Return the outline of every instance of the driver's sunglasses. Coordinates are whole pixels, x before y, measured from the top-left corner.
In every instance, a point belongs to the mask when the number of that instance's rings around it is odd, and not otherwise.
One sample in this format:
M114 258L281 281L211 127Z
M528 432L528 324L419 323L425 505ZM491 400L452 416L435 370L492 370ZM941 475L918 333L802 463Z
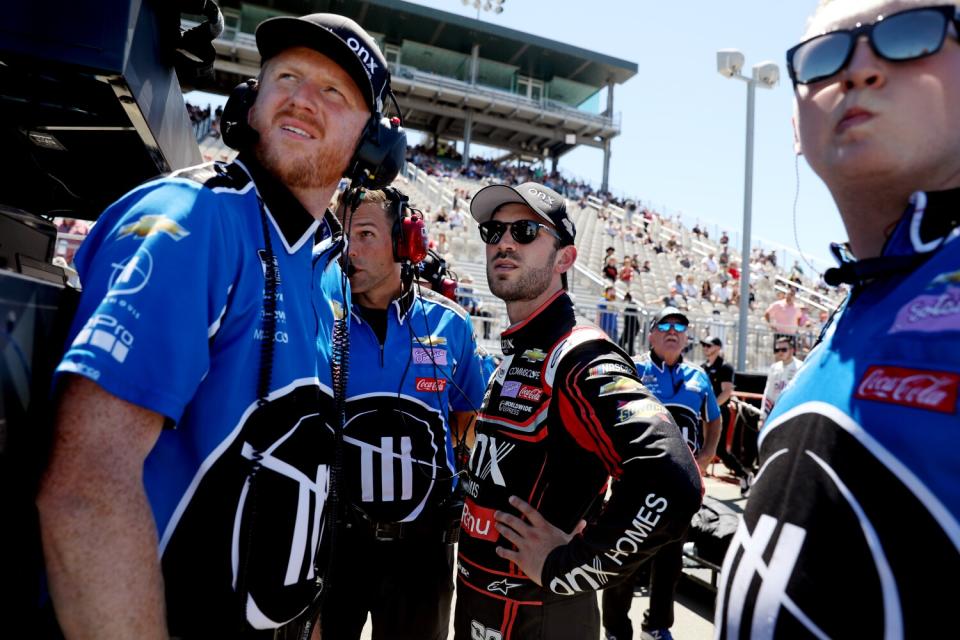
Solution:
M495 220L489 220L478 225L481 239L484 243L494 245L500 242L509 227L512 239L519 244L529 244L535 240L538 232L541 228L559 240L560 236L546 225L532 220L526 219L507 223Z
M789 351L789 347L776 347L778 348L774 348L774 352L777 353L785 353Z
M920 59L937 53L943 45L950 23L957 25L960 14L954 4L910 9L886 16L879 16L875 23L864 25L858 23L854 29L839 30L813 37L789 49L786 54L788 73L794 85L818 82L837 74L849 64L860 36L866 36L875 55L888 61L901 62Z
M656 325L657 329L661 332L668 332L672 328L678 333L685 333L689 325L679 322L661 322Z

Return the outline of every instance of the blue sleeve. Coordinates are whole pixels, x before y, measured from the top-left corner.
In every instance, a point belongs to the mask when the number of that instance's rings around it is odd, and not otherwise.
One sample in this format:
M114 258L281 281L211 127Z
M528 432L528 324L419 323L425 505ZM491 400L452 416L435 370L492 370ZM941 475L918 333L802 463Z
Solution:
M78 374L90 378L112 395L178 421L210 366L209 340L218 330L240 262L233 231L223 228L217 196L201 185L180 179L155 181L131 192L107 209L78 253L76 262L83 286L80 304L71 328L69 347L56 372Z
M710 379L704 372L699 374L701 384L705 391L705 406L707 421L711 421L720 417L720 409L715 396Z
M484 375L484 364L478 351L470 318L457 316L459 328L461 332L461 348L454 376L458 388L454 388L450 396L450 403L453 411L479 411L486 388L486 379Z

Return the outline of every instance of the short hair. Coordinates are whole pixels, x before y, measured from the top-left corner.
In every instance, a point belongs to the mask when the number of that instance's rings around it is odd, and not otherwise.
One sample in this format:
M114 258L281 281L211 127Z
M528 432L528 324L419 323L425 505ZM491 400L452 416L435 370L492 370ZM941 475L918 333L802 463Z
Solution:
M360 202L360 206L367 204L371 204L380 205L380 208L385 212L392 223L393 207L389 206L390 201L384 190L364 190ZM346 198L350 190L339 193L334 210L339 218L344 219L346 203Z
M796 349L794 338L786 335L781 335L775 339L774 343L775 347L777 344L786 343L791 349Z

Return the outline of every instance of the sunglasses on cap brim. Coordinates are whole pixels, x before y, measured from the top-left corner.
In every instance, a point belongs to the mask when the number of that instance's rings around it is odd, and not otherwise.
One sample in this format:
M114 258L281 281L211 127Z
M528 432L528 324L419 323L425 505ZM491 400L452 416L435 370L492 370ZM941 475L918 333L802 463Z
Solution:
M942 48L950 24L958 25L958 10L953 4L910 9L887 16L879 16L875 23L864 25L858 24L855 28L835 31L813 37L787 50L787 65L788 73L794 85L814 83L830 78L846 67L852 58L855 46L861 36L866 36L873 51L879 57L892 62L905 62L919 59L935 54Z
M532 220L527 219L507 223L495 220L489 220L478 225L479 230L482 241L487 244L496 244L500 242L509 227L511 237L519 244L528 244L534 241L541 228L559 240L561 239L559 234L545 224Z

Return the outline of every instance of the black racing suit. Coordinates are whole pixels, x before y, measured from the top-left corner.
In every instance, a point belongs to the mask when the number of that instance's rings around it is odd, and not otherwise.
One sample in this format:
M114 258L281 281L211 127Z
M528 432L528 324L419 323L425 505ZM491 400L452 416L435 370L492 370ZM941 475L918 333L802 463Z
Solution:
M630 358L593 325L577 322L570 298L561 291L525 320L502 333L503 360L487 390L476 428L477 435L464 487L467 493L460 540L455 631L457 640L576 639L599 636L600 621L594 592L625 576L663 544L681 538L701 502L702 484L694 459L667 410L641 384ZM569 532L584 518L590 523L582 534L550 553L542 571L543 588L525 576L515 564L499 557L494 550L502 542L492 519L496 509L516 513L507 500L515 494L533 505L549 522ZM610 500L599 509L609 478L614 480Z

